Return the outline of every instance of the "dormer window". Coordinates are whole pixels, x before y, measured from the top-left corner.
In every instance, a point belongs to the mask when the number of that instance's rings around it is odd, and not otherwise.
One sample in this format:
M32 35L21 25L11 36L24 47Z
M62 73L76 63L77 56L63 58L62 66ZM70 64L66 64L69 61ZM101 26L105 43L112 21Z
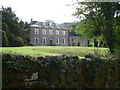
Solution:
M39 29L37 28L35 28L35 34L39 34Z

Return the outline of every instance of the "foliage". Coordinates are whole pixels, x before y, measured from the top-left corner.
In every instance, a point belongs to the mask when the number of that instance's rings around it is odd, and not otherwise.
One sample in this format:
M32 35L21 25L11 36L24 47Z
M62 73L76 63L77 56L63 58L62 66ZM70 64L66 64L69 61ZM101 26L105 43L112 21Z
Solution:
M2 33L2 46L7 47L8 45L8 39L5 32L2 30L0 30L0 33Z
M79 2L78 0L76 7L77 5L76 12L73 14L76 16L80 19L81 19L80 24L79 23L76 27L76 29L80 35L83 35L84 37L91 38L91 37L96 39L97 38L100 36L103 36L107 45L111 52L114 52L115 45L113 44L115 43L114 40L116 37L114 36L119 34L115 33L117 31L112 27L118 27L118 25L115 25L115 18L116 20L115 16L114 18L115 10L117 10L119 6L118 2ZM118 20L117 22L119 22Z
M8 37L8 46L22 46L26 44L26 40L28 37L28 29L27 22L25 25L24 22L19 20L15 13L13 12L11 7L7 7L7 8L2 7L1 11L0 12L2 12L2 29L6 34L7 39Z
M120 44L119 46L120 42L120 24L119 26L120 21L120 17L116 17L115 19L114 30L115 28L115 32L114 35L115 33L114 37L115 36L114 40L115 42L114 41L116 49L120 49Z
M17 37L16 36L15 43L14 45L17 46L23 46L24 45L24 41L23 38Z
M74 22L72 23L64 23L60 25L67 27L68 29L69 27L69 35L73 36L77 36L78 35L75 30L75 29L77 25L78 24Z
M3 88L54 88L52 89L57 88L116 88L120 87L119 84L120 81L118 77L118 71L116 59L110 60L103 60L97 57L92 57L84 59L80 59L76 56L67 56L63 55L59 56L55 56L37 57L33 57L20 55L8 54L2 53L3 65ZM38 77L37 81L30 81L31 79L31 74L38 72Z

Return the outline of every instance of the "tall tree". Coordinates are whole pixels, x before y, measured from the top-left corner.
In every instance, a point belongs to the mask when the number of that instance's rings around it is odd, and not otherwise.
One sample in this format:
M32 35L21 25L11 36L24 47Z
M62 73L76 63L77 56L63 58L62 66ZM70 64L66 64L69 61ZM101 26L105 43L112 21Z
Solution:
M13 12L11 7L7 7L7 8L2 7L2 11L1 9L2 15L2 29L6 34L7 39L8 37L8 45L11 46L23 46L24 44L24 28L22 24L21 25L21 21L19 24L19 20L15 13Z
M75 36L80 35L75 32L75 27L76 29L77 23L75 22L71 22L73 23L62 23L61 25L66 27L70 29L69 34L73 36Z
M75 9L77 10L74 15L78 16L81 20L81 16L85 16L84 17L80 26L77 26L77 29L81 29L79 30L81 34L82 31L82 34L87 36L88 34L88 38L89 37L93 36L98 37L102 35L104 37L108 47L112 53L113 51L114 53L114 31L113 27L114 21L114 13L116 9L116 5L118 5L118 2L77 2L77 6L79 7Z
M0 33L2 33L2 46L6 46L4 47L8 46L8 39L5 32L2 30L0 30Z

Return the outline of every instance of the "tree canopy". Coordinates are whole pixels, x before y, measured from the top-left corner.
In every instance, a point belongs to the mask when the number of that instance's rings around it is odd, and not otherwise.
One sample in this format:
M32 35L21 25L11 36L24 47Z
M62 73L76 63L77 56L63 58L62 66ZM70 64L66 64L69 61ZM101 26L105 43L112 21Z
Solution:
M26 33L28 29L27 30L28 26L27 28L25 23L24 25L24 23L21 19L20 21L19 19L14 12L13 12L11 7L7 7L7 8L2 7L2 10L0 12L2 12L2 29L6 38L7 41L8 39L8 46L22 46L26 44L26 39L27 35L26 37L27 34ZM3 44L2 47L3 46L7 46ZM3 43L5 42L3 39Z
M75 27L76 29L77 23L75 22L71 22L73 23L62 23L61 25L66 27L69 28L69 35L74 36L80 35L75 32Z
M102 36L104 39L107 45L111 52L114 52L115 45L114 38L115 40L116 29L114 28L119 27L118 24L114 24L119 21L116 21L116 17L114 17L115 13L115 10L118 10L120 5L119 4L118 2L77 2L76 7L77 5L76 12L73 14L76 16L81 20L77 26L76 27L77 32L83 36L84 37L90 38L93 37L97 38Z

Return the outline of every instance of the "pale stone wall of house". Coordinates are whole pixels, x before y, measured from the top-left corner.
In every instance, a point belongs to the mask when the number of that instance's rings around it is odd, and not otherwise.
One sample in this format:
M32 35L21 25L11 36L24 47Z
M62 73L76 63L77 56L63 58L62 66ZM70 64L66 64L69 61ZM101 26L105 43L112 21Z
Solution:
M75 36L69 36L69 32L68 29L60 29L56 28L58 29L52 28L38 27L30 27L30 34L29 32L30 36L29 35L30 39L30 43L35 46L88 46L88 41L85 39L80 40L79 38L81 37ZM35 29L39 29L39 33L37 34L35 34ZM37 43L35 43L35 38L39 38L39 42ZM42 31L44 28L46 30L46 34L43 34ZM49 34L49 30L53 30L53 34ZM60 31L59 32L59 35L56 34L56 30ZM44 38L46 38L46 42L44 44L43 39ZM62 31L65 31L65 35L62 34ZM59 43L57 43L57 39L59 38ZM63 43L63 39L65 39L65 43ZM52 41L52 45L51 43Z
M72 46L88 46L88 41L85 39L78 39L81 37L75 36L69 36L69 45Z
M69 34L67 29L62 29L48 28L34 27L30 27L30 42L32 45L39 46L49 46L50 45L50 41L52 41L52 45L55 46L68 46L68 38ZM35 34L35 28L38 28L39 30L39 34ZM35 37L39 38L39 43L35 43ZM49 34L49 30L53 30L53 34L51 35ZM42 31L44 28L46 30L46 34L43 34ZM56 35L56 30L59 30L59 35ZM43 38L46 38L46 43L43 43ZM62 35L62 31L65 31L65 35ZM57 43L57 38L59 38L59 43ZM63 37L65 39L65 43L63 43Z
M84 46L88 47L88 40L84 39L83 39L81 40L80 41L80 46Z

